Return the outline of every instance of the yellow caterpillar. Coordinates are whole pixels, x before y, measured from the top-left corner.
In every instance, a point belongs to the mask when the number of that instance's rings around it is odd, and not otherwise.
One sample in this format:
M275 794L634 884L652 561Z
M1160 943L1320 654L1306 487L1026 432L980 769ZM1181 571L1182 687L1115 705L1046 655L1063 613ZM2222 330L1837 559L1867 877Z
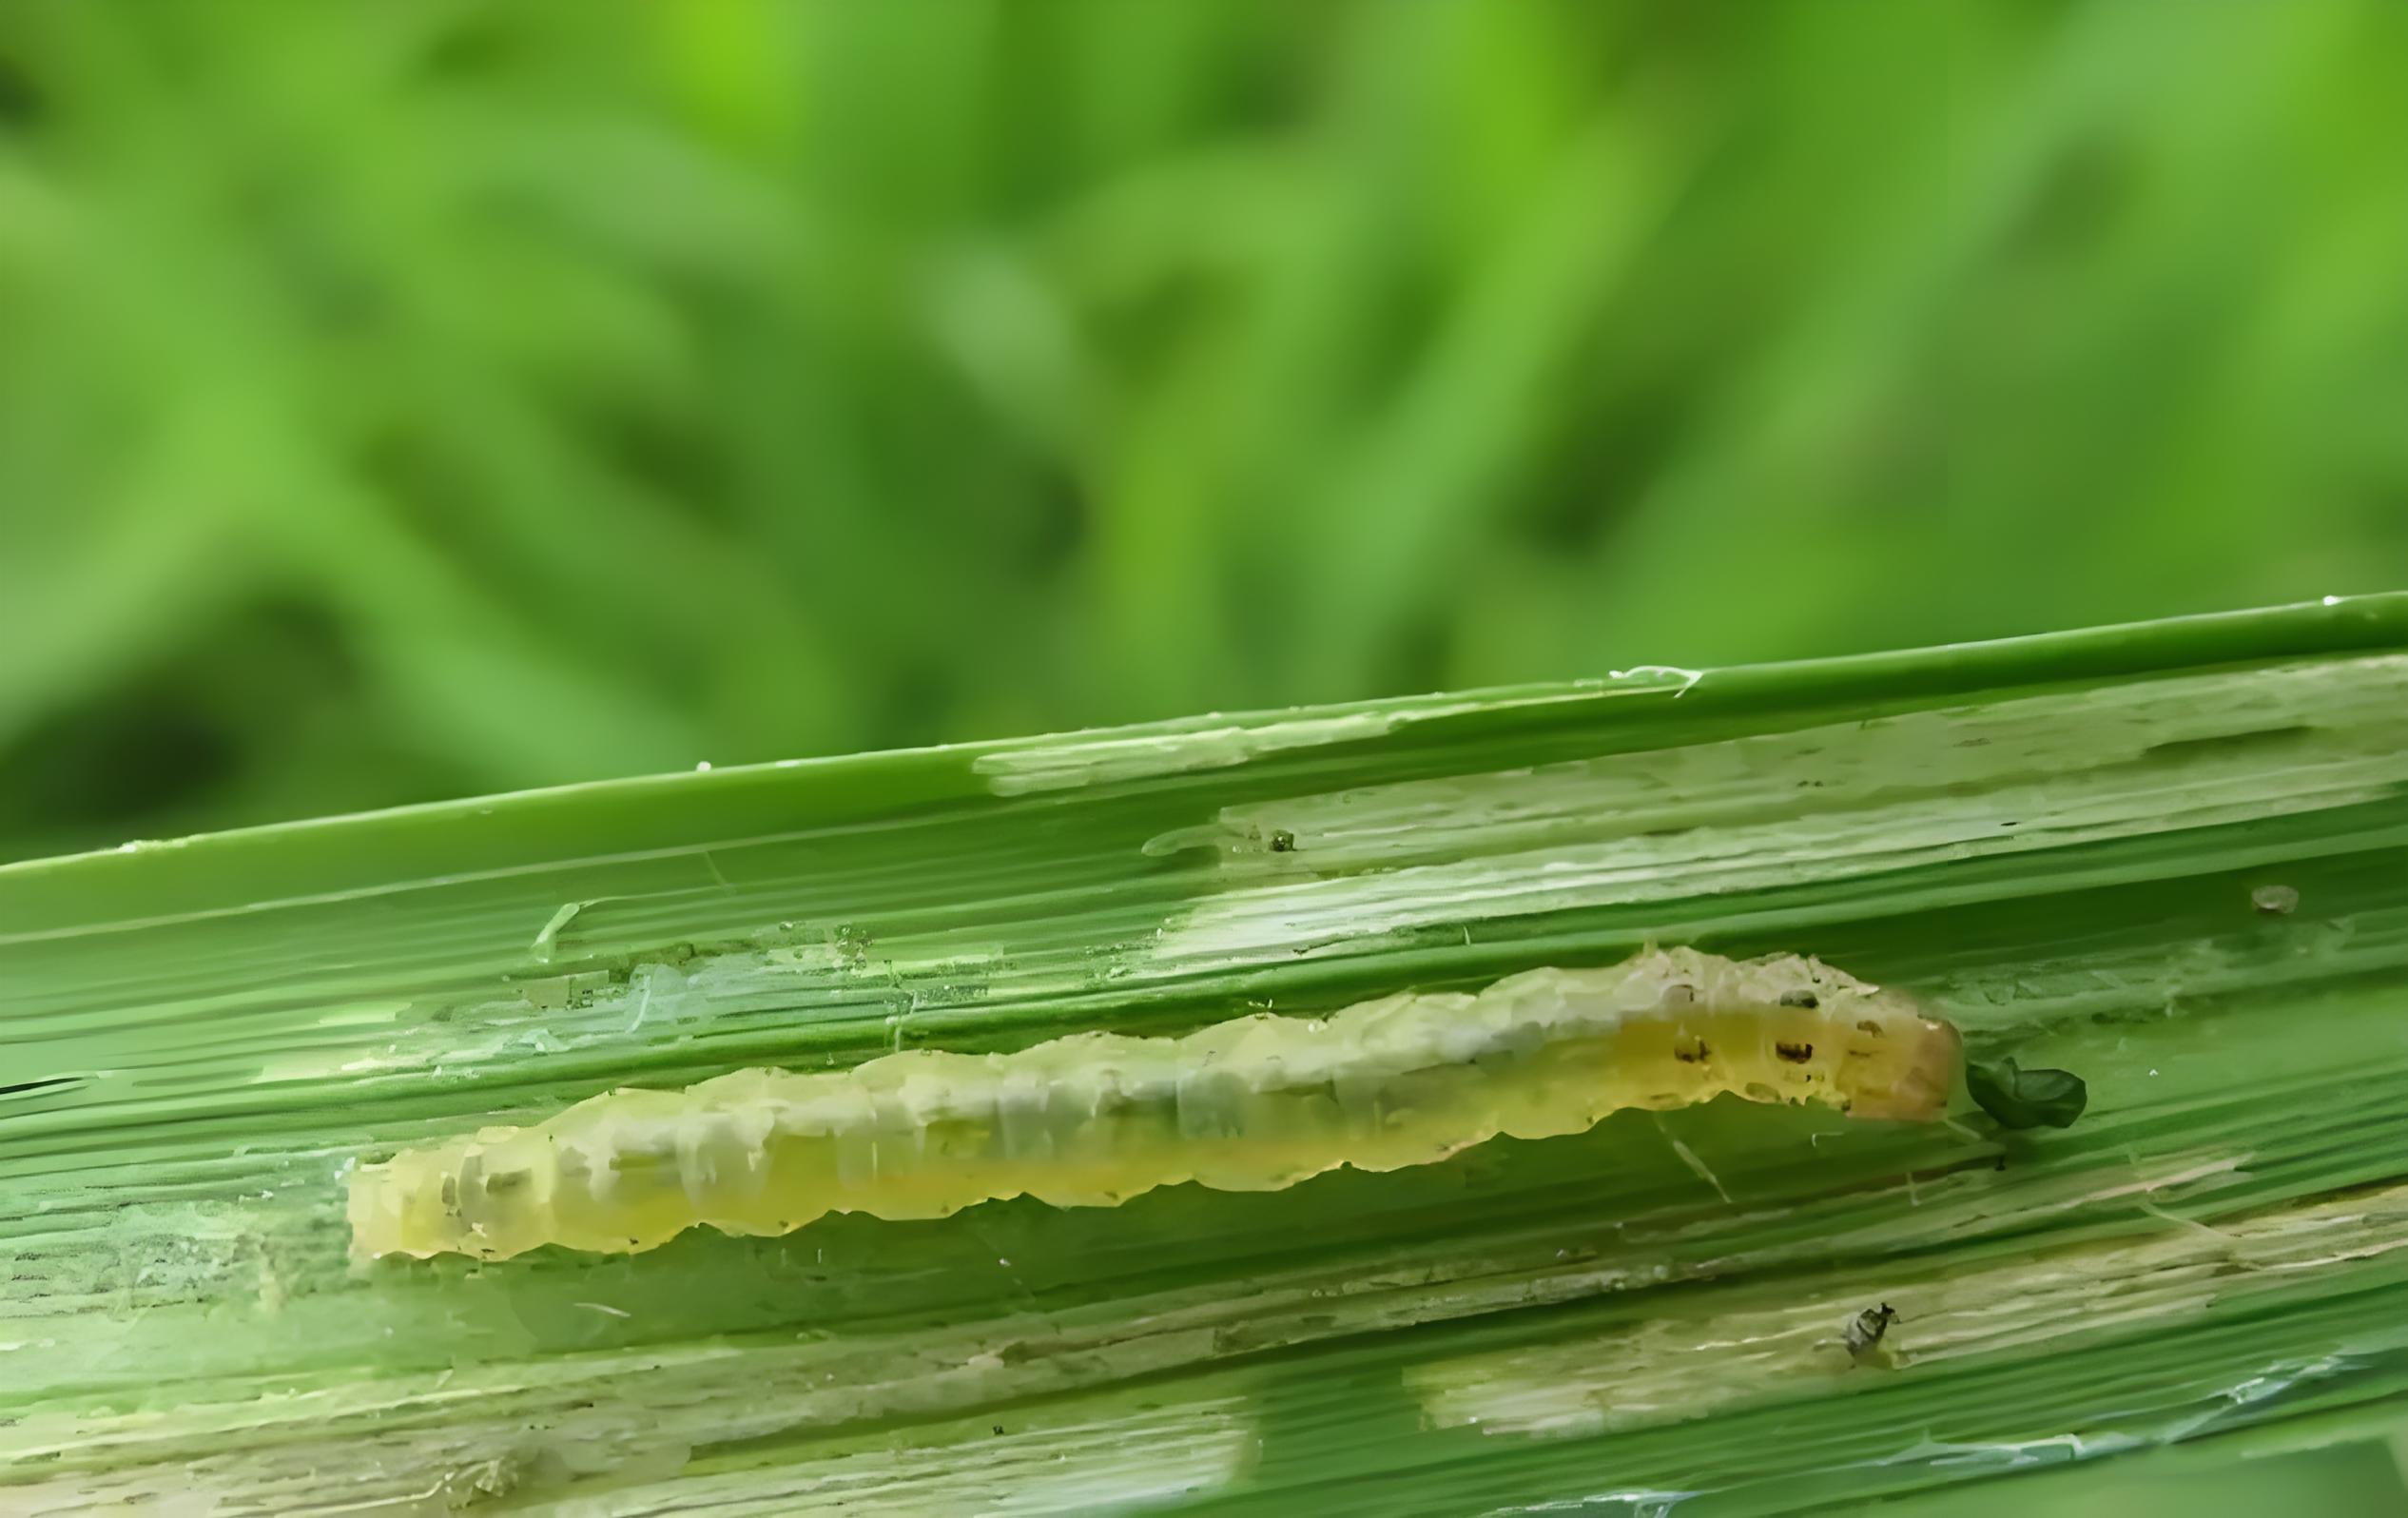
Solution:
M1905 999L1795 955L1741 963L1686 948L1651 951L1605 969L1532 969L1471 994L1408 992L1350 1006L1324 1019L1246 1016L1171 1040L1080 1033L1003 1056L903 1051L836 1073L745 1070L677 1091L623 1090L594 1097L530 1128L495 1128L355 1171L348 1202L356 1254L508 1257L549 1243L597 1252L642 1252L699 1224L735 1235L775 1236L839 1210L898 1219L939 1217L981 1201L1027 1195L1058 1206L1100 1206L1190 1179L1221 1191L1277 1190L1344 1164L1377 1172L1434 1162L1501 1134L1531 1138L1579 1133L1620 1108L1668 1109L1728 1094L1761 1102L1819 1102L1858 1118L1930 1121L1942 1116L1961 1061L1958 1034Z

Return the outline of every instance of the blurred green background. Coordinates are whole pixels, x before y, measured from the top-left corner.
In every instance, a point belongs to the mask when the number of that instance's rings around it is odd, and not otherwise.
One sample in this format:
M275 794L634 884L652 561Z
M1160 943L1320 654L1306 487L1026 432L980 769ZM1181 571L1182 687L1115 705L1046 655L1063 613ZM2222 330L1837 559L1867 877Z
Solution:
M0 858L211 827L610 775L1297 702L1985 636L2408 584L2408 8L2391 0L2114 0L2110 3L1072 0L1014 3L0 3Z

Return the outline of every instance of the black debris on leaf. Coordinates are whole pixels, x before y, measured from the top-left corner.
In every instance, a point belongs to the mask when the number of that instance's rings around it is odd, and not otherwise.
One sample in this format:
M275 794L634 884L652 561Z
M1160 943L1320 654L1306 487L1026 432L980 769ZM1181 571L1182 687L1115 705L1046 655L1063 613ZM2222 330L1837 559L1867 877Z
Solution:
M2087 1083L2078 1076L2057 1069L2024 1070L2011 1058L1990 1062L1968 1062L1967 1086L1976 1103L2007 1129L2068 1128L2086 1110L2088 1098Z

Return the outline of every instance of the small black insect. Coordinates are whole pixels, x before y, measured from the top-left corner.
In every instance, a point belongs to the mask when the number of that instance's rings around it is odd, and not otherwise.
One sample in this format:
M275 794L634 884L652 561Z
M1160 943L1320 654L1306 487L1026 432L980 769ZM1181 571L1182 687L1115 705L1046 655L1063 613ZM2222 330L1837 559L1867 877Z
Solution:
M1275 829L1269 835L1268 844L1270 851L1279 853L1294 851L1295 847L1295 836L1291 831L1285 829Z
M1841 1342L1855 1361L1861 1363L1876 1350L1893 1323L1898 1320L1898 1314L1886 1302L1876 1307L1865 1309L1851 1319L1843 1332Z

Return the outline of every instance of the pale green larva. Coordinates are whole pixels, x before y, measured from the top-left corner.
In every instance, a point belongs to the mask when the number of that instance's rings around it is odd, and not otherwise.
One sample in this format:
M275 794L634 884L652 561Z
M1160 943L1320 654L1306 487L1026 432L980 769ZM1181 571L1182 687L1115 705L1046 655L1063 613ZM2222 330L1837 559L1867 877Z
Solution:
M348 1207L357 1253L508 1257L549 1243L596 1252L641 1252L701 1224L736 1235L776 1236L840 1210L896 1219L939 1217L981 1201L1026 1195L1058 1206L1112 1206L1137 1193L1192 1180L1223 1191L1277 1190L1342 1165L1377 1172L1434 1162L1501 1134L1533 1139L1581 1132L1617 1109L1668 1109L1727 1094L1765 1102L1819 1102L1858 1118L1932 1121L1942 1115L1961 1061L1958 1035L1902 997L1795 955L1741 963L1684 948L1650 951L1609 968L1528 970L1472 994L1404 992L1311 1020L1264 1014L1227 1021L1172 1040L1079 1033L1003 1056L903 1051L836 1073L744 1070L679 1091L623 1090L595 1097L530 1128L493 1128L354 1173Z

